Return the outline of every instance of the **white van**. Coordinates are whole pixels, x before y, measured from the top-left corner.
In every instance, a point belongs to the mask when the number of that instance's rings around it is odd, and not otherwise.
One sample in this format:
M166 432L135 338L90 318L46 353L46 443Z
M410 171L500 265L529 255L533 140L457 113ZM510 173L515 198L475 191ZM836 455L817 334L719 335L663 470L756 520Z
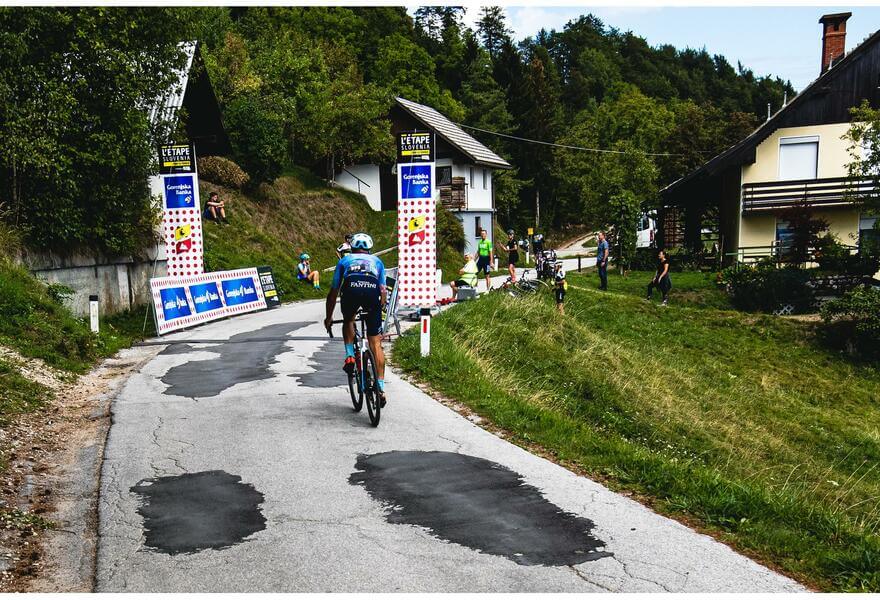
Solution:
M637 247L640 248L653 247L655 244L656 228L655 219L647 213L640 215L637 230Z

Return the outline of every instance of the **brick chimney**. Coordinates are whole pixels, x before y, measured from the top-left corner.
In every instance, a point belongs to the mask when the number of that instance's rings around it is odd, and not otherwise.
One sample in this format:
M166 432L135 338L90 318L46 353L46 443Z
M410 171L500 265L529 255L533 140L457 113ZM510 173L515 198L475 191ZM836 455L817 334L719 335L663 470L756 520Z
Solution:
M818 19L823 26L821 74L826 71L845 54L846 22L852 14L851 12L827 14Z

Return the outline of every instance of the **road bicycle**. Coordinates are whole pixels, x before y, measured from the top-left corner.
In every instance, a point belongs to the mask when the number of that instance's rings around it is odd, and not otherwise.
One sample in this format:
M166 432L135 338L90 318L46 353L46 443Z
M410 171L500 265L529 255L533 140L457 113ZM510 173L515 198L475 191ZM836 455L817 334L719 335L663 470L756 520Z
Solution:
M509 276L504 283L498 288L493 288L493 290L503 291L514 297L534 293L543 288L549 288L548 283L537 278L529 280L528 276L532 271L529 268L522 273L520 278L515 282Z
M355 355L355 368L352 373L348 375L348 386L354 411L360 412L366 400L368 415L372 426L377 427L380 421L381 407L381 398L377 385L378 376L375 364L375 358L369 346L366 330L366 313L359 311L355 318L355 337L354 341ZM333 320L332 324L343 324L345 320ZM332 330L328 328L329 337L333 338Z

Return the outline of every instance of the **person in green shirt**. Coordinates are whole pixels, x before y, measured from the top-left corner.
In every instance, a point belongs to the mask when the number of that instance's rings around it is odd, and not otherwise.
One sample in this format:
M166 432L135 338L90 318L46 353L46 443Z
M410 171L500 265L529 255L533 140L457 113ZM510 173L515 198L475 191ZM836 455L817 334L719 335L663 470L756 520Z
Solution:
M485 229L481 229L481 238L478 242L477 247L478 254L477 261L477 272L478 276L481 271L485 273L485 278L487 290L491 289L491 280L490 273L494 259L494 253L492 243L488 238L488 234Z
M477 266L473 259L473 254L465 253L466 264L459 271L459 278L450 283L453 300L457 297L458 288L462 286L468 286L476 289L478 279L477 274Z

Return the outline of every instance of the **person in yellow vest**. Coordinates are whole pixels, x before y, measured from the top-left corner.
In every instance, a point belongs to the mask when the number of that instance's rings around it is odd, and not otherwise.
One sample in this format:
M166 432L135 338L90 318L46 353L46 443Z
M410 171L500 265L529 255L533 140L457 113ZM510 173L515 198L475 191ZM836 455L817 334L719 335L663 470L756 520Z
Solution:
M473 259L473 254L467 253L464 255L466 263L459 271L459 278L450 283L453 301L457 297L458 289L463 286L468 286L476 289L478 277L478 270L477 266Z

